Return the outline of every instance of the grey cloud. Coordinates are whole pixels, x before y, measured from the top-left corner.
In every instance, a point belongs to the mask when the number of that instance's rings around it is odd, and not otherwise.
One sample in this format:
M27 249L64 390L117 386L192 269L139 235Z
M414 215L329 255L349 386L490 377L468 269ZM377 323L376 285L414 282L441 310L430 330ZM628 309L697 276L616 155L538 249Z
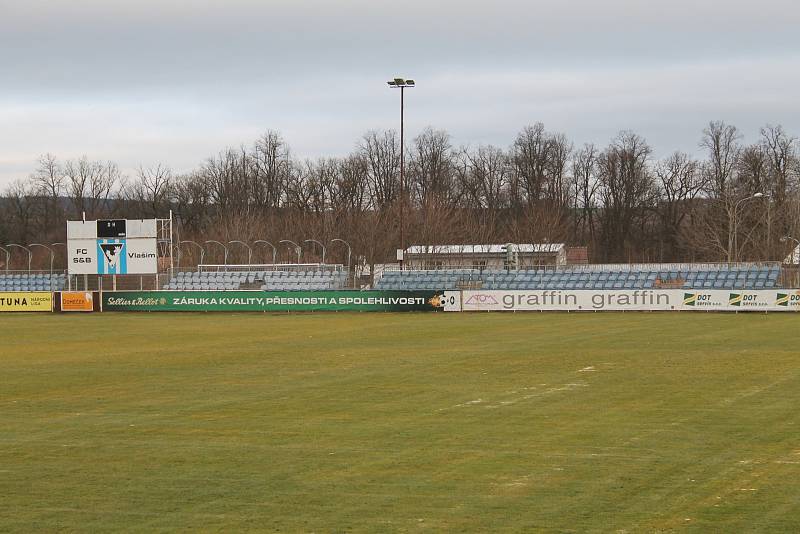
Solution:
M764 122L778 122L800 134L800 110L793 88L798 86L800 9L791 1L685 0L646 2L639 0L594 0L466 2L462 1L229 1L49 2L0 0L0 122L0 184L34 166L36 154L49 151L66 158L82 154L119 161L126 168L158 160L186 170L225 146L251 142L266 127L281 130L300 156L346 154L366 129L397 125L397 96L383 82L394 74L414 76L420 84L409 96L408 124L411 134L430 124L451 131L456 142L508 144L521 126L539 120L581 142L604 143L621 128L636 128L660 150L693 149L705 121L720 118L736 123L752 136Z

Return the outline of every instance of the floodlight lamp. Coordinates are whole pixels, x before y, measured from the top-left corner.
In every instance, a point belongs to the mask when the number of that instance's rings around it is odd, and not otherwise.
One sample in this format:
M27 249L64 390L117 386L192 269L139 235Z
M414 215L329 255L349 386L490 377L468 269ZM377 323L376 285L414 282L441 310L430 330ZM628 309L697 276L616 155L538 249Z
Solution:
M405 85L405 80L402 78L396 78L394 79L395 85L401 86L400 85Z
M406 80L406 85L409 86L415 86L415 81L413 80Z

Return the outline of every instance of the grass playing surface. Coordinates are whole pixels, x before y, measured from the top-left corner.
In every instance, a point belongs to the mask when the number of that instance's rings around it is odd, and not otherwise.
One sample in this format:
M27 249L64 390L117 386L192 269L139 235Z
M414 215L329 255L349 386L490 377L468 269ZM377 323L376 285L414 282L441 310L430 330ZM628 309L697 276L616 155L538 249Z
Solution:
M351 531L597 531L800 532L800 353L795 315L649 314L377 314L247 315L189 314L2 315L0 328L0 531L68 530Z

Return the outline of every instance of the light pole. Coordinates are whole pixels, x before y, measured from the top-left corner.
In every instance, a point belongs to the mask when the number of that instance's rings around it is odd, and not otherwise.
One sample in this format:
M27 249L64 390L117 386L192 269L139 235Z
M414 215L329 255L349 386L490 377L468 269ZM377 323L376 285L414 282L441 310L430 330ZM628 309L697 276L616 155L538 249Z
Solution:
M322 251L322 262L323 266L325 264L326 252L326 248L323 243L317 240L311 239L307 239L302 242L307 243L313 243L317 244L321 247Z
M261 244L259 243L269 245L272 249L273 253L272 258L272 262L273 270L277 269L276 268L276 264L277 250L275 246L271 243L265 240L256 240L255 242L254 240L254 245Z
M66 244L62 242L57 242L55 243L51 243L50 246L54 248L58 246L64 246L65 252L65 265L68 261L68 259L66 256Z
M252 262L252 250L250 246L246 243L242 241L238 240L233 240L228 242L229 246L231 244L237 243L235 244L240 244L246 247L248 251L248 268L249 268Z
M279 241L279 243L280 244L286 243L294 246L297 256L297 261L298 265L300 263L301 253L302 250L300 245L299 245L293 241L289 240L283 240Z
M405 226L404 221L405 190L404 167L404 92L405 88L411 88L415 87L415 81L411 79L406 79L397 77L387 82L390 88L399 88L401 96L400 101L400 234L401 248L405 254ZM401 262L401 269L404 262Z
M338 242L343 243L347 248L347 260L348 278L350 274L351 264L351 247L349 243L342 239L338 238L331 239L331 243ZM355 287L355 278L353 275L353 287Z
M178 245L180 248L180 245L185 243L194 245L200 249L200 258L199 265L203 264L204 256L204 249L201 245L194 241L190 240L181 240L183 241L179 241Z
M734 205L733 220L733 236L734 262L738 263L739 259L738 238L738 210L741 204L746 201L765 197L764 193L758 192L750 196L741 199Z
M7 273L9 269L10 257L10 253L6 248L0 247L0 250L4 251L6 255L5 270Z
M24 250L28 253L28 272L32 271L31 270L32 257L32 253L31 250L24 246L17 244L15 244L11 243L13 244L8 244L7 247L16 247L20 248Z
M45 245L36 243L33 243L28 245L31 248L38 246L44 248L50 252L50 263L49 276L51 291L52 289L53 282L52 279L53 269L54 257L54 253L53 249Z
M214 240L206 240L203 244L214 243L220 245L223 249L224 250L224 254L223 263L226 268L225 270L227 271L227 266L228 250L226 246L222 242Z

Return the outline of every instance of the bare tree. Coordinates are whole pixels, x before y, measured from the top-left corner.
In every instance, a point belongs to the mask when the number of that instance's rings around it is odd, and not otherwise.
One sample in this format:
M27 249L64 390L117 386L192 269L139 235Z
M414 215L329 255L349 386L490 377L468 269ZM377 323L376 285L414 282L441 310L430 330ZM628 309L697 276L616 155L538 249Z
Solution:
M171 170L162 164L158 164L149 168L139 167L136 180L126 185L123 191L123 195L128 204L128 209L134 211L139 214L141 218L151 218L164 217L164 213L169 209L172 192L173 178Z
M376 209L384 209L395 201L399 196L399 178L400 148L396 133L392 130L381 133L371 131L365 134L360 145L360 153L367 165L369 190Z
M676 152L669 157L659 162L654 169L658 190L658 201L656 212L660 223L659 254L661 262L666 258L677 258L681 253L679 242L682 233L684 221L690 216L696 205L695 201L702 193L706 189L705 176L700 170L700 163L684 153Z
M455 192L452 182L453 178L452 151L449 134L445 131L428 128L413 140L412 154L409 163L409 172L413 199L422 207L438 201L450 199Z
M479 147L475 150L462 149L459 155L459 164L456 171L465 200L469 206L476 208L483 208L491 211L506 208L507 191L510 175L507 155L499 148L488 145Z
M626 261L632 244L633 232L648 208L652 206L654 189L652 176L648 167L648 161L651 149L644 139L631 132L622 132L598 158L599 195L602 206L602 214L601 255L607 260Z
M597 162L599 155L598 149L593 144L587 144L575 154L572 164L574 210L576 237L584 242L593 244L596 239L595 219L598 206L598 190L600 183L597 176Z
M89 161L85 156L77 160L67 161L64 166L64 170L67 193L71 201L74 216L79 218L84 211L88 217L96 218L108 215L111 197L115 187L121 181L121 175L118 166L112 162Z

